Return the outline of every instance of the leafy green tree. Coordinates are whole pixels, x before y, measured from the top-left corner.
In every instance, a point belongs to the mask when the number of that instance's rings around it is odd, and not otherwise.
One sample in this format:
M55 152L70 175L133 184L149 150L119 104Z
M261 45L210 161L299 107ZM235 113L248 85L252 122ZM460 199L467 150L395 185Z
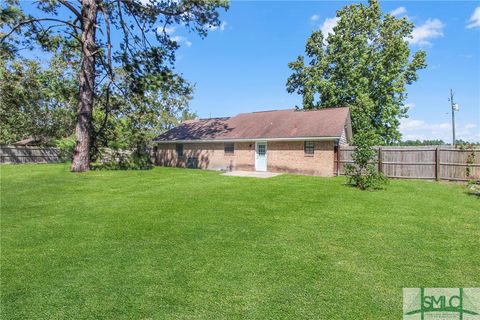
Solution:
M0 117L1 121L0 132L0 144L8 144L30 137L57 139L71 135L74 127L76 97L78 89L78 84L72 72L58 56L53 56L48 66L43 68L37 60L0 60Z
M478 146L480 146L480 142L474 142L466 141L462 139L456 139L455 145L460 148L470 148Z
M228 7L227 0L184 0L174 1L152 0L114 0L110 1L94 0L80 0L76 2L65 0L40 0L35 3L40 14L36 16L26 14L22 11L18 0L6 0L0 12L0 26L4 31L0 36L0 49L3 54L15 55L15 50L21 46L33 46L33 42L45 49L56 47L66 48L78 54L78 95L76 111L76 144L71 168L72 172L89 170L90 154L94 132L93 117L94 105L102 98L105 103L98 103L104 108L106 117L110 115L110 98L114 95L121 95L125 99L147 97L146 93L156 91L168 84L171 78L181 77L173 73L173 65L179 44L173 40L167 31L170 25L181 24L188 30L204 37L210 28L220 24L218 9ZM129 92L123 91L116 73L117 68L125 72L123 82L129 84ZM114 34L118 40L112 41Z
M294 71L287 81L286 87L289 93L297 93L303 96L303 108L308 109L343 106L350 107L354 133L370 128L380 137L383 144L400 140L399 120L406 115L407 109L404 105L406 97L406 86L417 80L417 70L426 68L425 51L419 51L412 55L408 46L408 38L412 35L413 24L405 18L396 18L388 14L382 15L378 0L369 0L368 5L360 4L348 5L337 12L338 21L333 34L324 35L318 30L313 32L307 42L305 51L306 57L300 56L288 66Z
M105 109L97 108L94 116L95 148L108 147L115 149L129 149L140 153L144 151L154 137L176 125L181 121L196 116L189 110L188 105L194 88L182 78L172 73L168 80L164 81L162 86L158 87L151 91L147 91L141 96L130 94L128 99L124 99L122 95L116 94L112 95L108 118ZM129 92L130 83L123 77L124 81L119 83L122 91ZM121 70L116 73L122 74Z
M448 144L444 141L440 139L426 140L420 140L416 139L418 140L406 140L397 142L392 144L393 145L408 146L432 146L444 145ZM460 148L464 146L476 146L480 145L480 142L473 142L465 141L461 139L456 139L456 141L455 145Z
M418 140L410 140L400 141L396 143L392 144L394 145L407 146L429 146L439 145L443 145L447 144L442 140L440 139L428 140L420 140L416 139Z

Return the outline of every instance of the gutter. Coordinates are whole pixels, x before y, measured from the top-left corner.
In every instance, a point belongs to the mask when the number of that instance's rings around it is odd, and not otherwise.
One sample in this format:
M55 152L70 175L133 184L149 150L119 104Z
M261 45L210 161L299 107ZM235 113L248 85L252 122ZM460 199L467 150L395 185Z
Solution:
M195 140L154 140L153 143L163 144L172 143L212 143L219 142L217 143L228 142L247 142L280 141L337 141L342 137L335 136L330 137L306 137L284 138L267 138L233 139L225 139Z

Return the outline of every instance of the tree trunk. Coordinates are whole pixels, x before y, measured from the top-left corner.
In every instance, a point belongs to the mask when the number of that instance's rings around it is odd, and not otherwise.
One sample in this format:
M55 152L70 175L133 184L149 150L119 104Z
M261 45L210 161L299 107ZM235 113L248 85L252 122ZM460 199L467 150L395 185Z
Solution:
M79 87L76 126L75 132L76 136L76 144L71 167L71 171L76 172L83 172L89 170L90 159L89 155L92 129L92 113L94 98L95 70L95 57L96 45L95 40L96 24L98 8L95 0L82 0L81 20L82 37L81 67L79 73Z

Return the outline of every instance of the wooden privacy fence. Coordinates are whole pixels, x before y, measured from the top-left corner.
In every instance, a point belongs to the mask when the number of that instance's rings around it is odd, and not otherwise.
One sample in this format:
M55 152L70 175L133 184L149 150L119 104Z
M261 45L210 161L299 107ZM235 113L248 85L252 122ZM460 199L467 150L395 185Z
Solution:
M464 150L445 147L376 147L377 153L377 168L387 176L393 178L443 180L466 181L473 179L480 179L480 149L468 149ZM349 164L353 164L352 154L356 147L348 146L340 146L336 161L337 175L344 174L345 165Z
M39 163L60 162L60 151L58 148L48 147L38 147L8 146L2 145L0 148L0 163L10 163L14 164L27 163Z

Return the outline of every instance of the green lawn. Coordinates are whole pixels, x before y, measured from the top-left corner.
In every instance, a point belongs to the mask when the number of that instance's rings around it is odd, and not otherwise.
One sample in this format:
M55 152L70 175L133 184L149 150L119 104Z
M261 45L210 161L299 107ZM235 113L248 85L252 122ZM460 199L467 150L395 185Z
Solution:
M480 287L480 198L466 194L466 188L460 185L420 181L392 181L386 191L364 192L345 186L343 178L322 178L286 175L268 179L225 177L216 172L158 167L149 171L117 171L70 174L67 165L8 165L1 168L1 319L398 319L402 316L402 287Z

